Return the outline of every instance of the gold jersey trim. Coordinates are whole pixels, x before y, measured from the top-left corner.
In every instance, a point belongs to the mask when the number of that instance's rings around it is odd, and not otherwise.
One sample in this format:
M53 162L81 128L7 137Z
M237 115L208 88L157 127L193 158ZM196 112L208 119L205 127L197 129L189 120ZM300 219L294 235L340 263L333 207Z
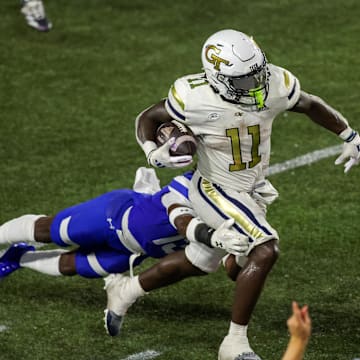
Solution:
M285 70L283 73L284 77L284 81L286 88L289 88L290 86L290 79L289 75Z
M227 215L235 219L235 220L247 233L251 238L258 239L266 236L258 227L250 222L245 216L241 214L236 206L226 199L214 188L213 184L203 178L201 180L201 186L206 194L213 202L213 203Z
M176 90L174 85L172 85L171 90L171 92L174 98L177 102L181 108L183 111L185 107L184 103L179 95Z

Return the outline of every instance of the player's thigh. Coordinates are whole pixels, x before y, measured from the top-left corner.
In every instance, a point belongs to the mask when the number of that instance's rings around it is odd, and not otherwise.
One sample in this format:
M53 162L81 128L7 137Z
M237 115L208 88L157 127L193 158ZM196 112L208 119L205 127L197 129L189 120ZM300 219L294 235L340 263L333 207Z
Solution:
M248 193L239 192L229 189L224 189L216 185L209 182L205 179L194 176L189 193L189 197L194 209L198 216L210 226L216 228L225 220L229 218L235 218L234 228L243 234L249 237L250 246L255 246L270 240L274 239L278 240L278 234L266 220L264 209L259 206L251 197Z
M103 277L111 273L122 273L128 271L130 267L130 253L127 254L107 248L108 249L100 249L93 252L89 252L80 250L77 251L75 261L77 273L82 276L90 278ZM132 265L133 266L139 265L146 257L144 256L140 256L135 259Z
M109 204L120 191L114 191L77 205L68 208L61 211L55 216L50 229L52 241L60 246L77 245L82 247L93 248L107 245L108 237L114 235L109 230L111 225L107 220L107 211Z

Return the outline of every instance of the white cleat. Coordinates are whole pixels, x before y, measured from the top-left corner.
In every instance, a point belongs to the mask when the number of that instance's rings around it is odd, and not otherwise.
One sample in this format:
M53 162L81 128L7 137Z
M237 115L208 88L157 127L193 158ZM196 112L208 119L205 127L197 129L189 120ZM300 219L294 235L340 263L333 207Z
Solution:
M22 3L21 12L24 16L26 21L29 26L41 32L48 32L52 27L52 23L47 19L42 1L40 0L22 0L21 5Z
M261 360L261 358L252 350L246 337L242 337L227 335L223 340L220 346L218 356L218 360Z
M107 307L104 312L105 314L104 321L104 325L107 332L110 336L118 336L120 332L124 318L126 312L130 306L134 303L136 299L129 299L130 288L130 284L131 278L127 276L120 274L112 274L104 278L105 284L104 289L106 290L107 296Z

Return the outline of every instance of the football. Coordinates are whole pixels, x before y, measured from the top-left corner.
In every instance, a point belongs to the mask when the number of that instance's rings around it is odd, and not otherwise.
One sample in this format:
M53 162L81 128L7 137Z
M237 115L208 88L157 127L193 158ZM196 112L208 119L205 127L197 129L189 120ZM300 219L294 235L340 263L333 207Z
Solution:
M194 155L196 151L197 147L197 143L196 138L192 131L188 127L181 123L175 120L170 121L172 122L167 122L160 125L157 130L156 135L156 142L158 146L160 146L173 137L175 138L174 144L170 148L170 152L169 150L171 156Z

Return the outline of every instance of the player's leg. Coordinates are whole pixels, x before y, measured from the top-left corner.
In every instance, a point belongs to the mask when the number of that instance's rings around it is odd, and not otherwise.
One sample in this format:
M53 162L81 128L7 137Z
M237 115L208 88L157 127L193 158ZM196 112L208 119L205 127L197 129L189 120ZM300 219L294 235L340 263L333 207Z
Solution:
M156 264L143 272L139 276L139 283L146 293L147 292L178 282L188 277L206 275L207 273L194 266L187 258L183 249L174 253L170 254L163 258Z
M20 268L27 268L45 274L53 276L57 276L61 275L66 276L78 275L88 278L97 278L106 276L112 273L121 273L129 270L129 263L130 253L125 254L113 249L98 249L94 252L86 251L79 249L68 251L61 249L40 251L24 243L19 243L11 246L0 259L0 278L7 276L14 271ZM140 256L134 261L133 266L137 266L146 256Z
M258 358L251 348L247 336L247 327L253 311L261 292L266 278L277 258L277 244L278 236L276 232L266 221L264 207L259 206L247 193L241 193L219 187L202 178L195 172L190 190L190 199L197 214L211 227L217 227L225 219L231 217L235 219L235 227L239 232L248 236L250 249L248 259L239 273L236 277L235 299L233 304L232 317L229 333L225 338L220 348L219 359L224 360L233 359L244 354Z
M259 359L259 357L254 353L249 344L247 336L247 328L252 314L256 304L260 296L266 279L273 266L276 261L278 255L277 240L272 240L255 247L248 256L248 260L239 272L236 278L236 283L235 292L232 310L232 318L228 334L225 336L219 349L219 360L232 360L241 354L249 354L249 359Z
M51 276L58 276L62 275L67 276L76 274L75 259L75 255L71 252L67 252L61 249L40 251L41 250L35 250L34 246L29 245L25 243L18 243L13 245L8 249L5 252L0 258L0 278L4 278L20 268L27 268Z
M252 312L259 297L266 279L277 259L278 255L278 244L277 240L271 240L255 247L248 256L248 260L237 276L236 281L235 297L233 305L232 317L232 321L241 325L247 325L250 319Z
M91 248L103 246L107 246L110 240L118 244L119 240L115 227L109 221L107 212L111 203L116 202L119 213L122 206L131 206L132 192L127 190L115 190L98 197L62 210L53 217L42 215L34 215L30 214L24 215L6 222L0 226L0 245L5 244L12 244L20 242L37 242L48 243L52 242L63 247L72 245Z
M105 312L105 327L109 335L116 336L120 333L123 318L130 306L140 297L151 291L177 282L187 277L205 275L206 273L193 265L187 258L184 250L180 250L166 256L157 263L137 276L131 277L121 275L117 275L107 278L105 287L107 294L108 303Z
M0 244L12 244L22 242L34 242L38 241L43 242L51 242L50 238L50 234L48 230L52 220L52 218L44 215L39 215L27 214L10 220L6 222L0 226ZM36 228L38 223L40 223L41 231L39 240L36 237Z

